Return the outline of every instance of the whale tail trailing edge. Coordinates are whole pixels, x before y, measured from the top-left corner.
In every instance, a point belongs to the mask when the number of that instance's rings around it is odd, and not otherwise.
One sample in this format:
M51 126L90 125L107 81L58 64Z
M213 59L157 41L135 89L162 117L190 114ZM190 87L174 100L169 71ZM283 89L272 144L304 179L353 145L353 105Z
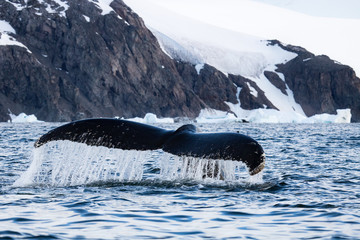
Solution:
M102 146L110 148L117 148L125 150L151 150L160 149L175 155L211 159L242 161L248 166L250 175L255 175L264 168L265 156L263 149L256 141L249 137L238 133L196 133L196 127L190 124L182 126L175 131L168 130L144 124L124 120L100 118L101 119L89 119L72 122L59 127L52 130L42 136L35 142L34 146L39 147L51 141L66 140L82 143L92 146Z

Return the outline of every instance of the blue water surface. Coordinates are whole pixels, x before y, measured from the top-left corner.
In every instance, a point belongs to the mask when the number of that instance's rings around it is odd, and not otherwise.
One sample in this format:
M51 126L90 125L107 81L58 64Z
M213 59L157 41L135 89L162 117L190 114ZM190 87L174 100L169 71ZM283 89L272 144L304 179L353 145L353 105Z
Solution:
M244 124L238 123L216 124L196 124L202 132L237 131L255 138L263 147L267 156L262 182L253 182L247 179L232 181L207 181L187 179L170 180L147 177L158 174L156 167L148 167L141 181L95 181L86 185L52 186L46 184L16 187L12 186L29 167L32 160L33 144L40 135L61 124L53 123L42 123L22 124L0 123L0 238L13 239L41 238L46 239L290 239L360 239L360 124ZM169 129L176 129L181 124L168 124L160 126Z

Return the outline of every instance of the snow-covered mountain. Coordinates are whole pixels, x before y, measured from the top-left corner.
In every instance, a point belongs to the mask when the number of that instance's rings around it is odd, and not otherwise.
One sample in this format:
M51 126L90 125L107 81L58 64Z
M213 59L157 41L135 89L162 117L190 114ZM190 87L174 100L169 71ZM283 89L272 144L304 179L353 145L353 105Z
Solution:
M346 18L329 11L320 16L304 12L303 4L310 4L310 0L300 4L290 1L243 0L239 1L231 0L125 0L132 10L120 0L81 0L77 1L57 0L5 0L0 2L0 120L7 121L9 110L16 114L23 112L36 115L40 120L53 121L67 121L85 117L113 116L130 117L143 117L148 111L163 117L186 117L202 119L219 116L249 120L277 122L308 121L310 116L325 113L338 115L339 121L349 121L352 114L352 121L360 121L360 81L351 68L321 55L315 55L296 45L300 45L320 54L324 54L349 65L358 48L340 40L344 35L342 29L353 30L347 34L357 40L356 30L351 28L359 22L356 14ZM335 51L351 46L352 51L338 57L325 47L334 44L332 40L337 40ZM327 36L325 22L331 23L333 32L340 31L324 42L321 36ZM355 2L348 1L344 6L354 6ZM307 41L313 45L306 45Z
M277 39L287 44L301 46L317 55L326 55L344 64L349 65L360 75L360 64L358 58L360 54L360 34L357 30L360 26L360 1L354 0L246 0L124 0L132 8L144 19L147 26L155 29L165 34L175 35L181 37L189 38L183 31L175 32L184 29L189 34L196 34L190 38L198 39L200 34L204 38L211 37L211 42L221 46L223 39L215 37L214 35L221 35L228 29L228 34L238 33L257 37L261 39ZM217 34L215 29L202 29L200 24L215 27L222 30Z
M252 80L265 92L265 96L282 112L293 114L295 119L298 114L305 116L303 109L295 100L292 91L286 85L286 92L281 92L264 74L268 71L275 72L277 65L285 63L297 56L294 52L289 52L277 45L269 45L267 39L278 39L288 44L298 45L309 49L317 54L326 54L342 62L352 65L360 74L360 65L358 59L360 52L360 32L356 31L360 24L360 12L354 9L360 9L360 1L350 0L345 1L331 0L304 1L288 0L201 0L194 1L186 0L125 0L125 2L145 20L145 24L151 29L161 44L165 52L175 59L180 59L199 66L205 63L213 66L226 74L241 75ZM239 107L229 104L231 110L239 116L247 118L247 114ZM285 82L283 74L277 73L281 79ZM251 93L256 95L256 91L252 89Z

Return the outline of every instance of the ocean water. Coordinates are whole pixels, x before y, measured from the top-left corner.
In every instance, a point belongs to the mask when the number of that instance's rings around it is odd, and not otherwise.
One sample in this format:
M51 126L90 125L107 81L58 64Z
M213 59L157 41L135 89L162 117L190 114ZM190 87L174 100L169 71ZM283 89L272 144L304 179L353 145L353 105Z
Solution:
M255 138L263 147L267 156L265 170L256 177L249 177L243 163L201 160L174 157L161 151L142 152L117 150L100 147L92 147L65 141L48 144L34 151L33 144L37 138L49 130L61 124L45 123L20 124L0 123L0 239L196 239L360 239L360 124L242 124L238 123L220 124L197 124L198 128L203 132L237 131ZM202 168L222 168L222 177L215 173L203 180ZM158 125L168 129L176 129L180 124Z

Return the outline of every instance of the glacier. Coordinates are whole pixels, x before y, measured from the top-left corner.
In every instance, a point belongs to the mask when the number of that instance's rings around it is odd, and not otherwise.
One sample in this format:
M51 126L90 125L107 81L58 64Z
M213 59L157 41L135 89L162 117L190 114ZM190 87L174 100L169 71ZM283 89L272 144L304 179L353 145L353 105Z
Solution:
M159 0L125 0L125 2L143 18L146 25L156 36L163 51L172 58L188 62L194 65L199 74L204 63L208 64L227 74L241 75L252 80L264 91L265 95L276 107L280 111L264 109L260 109L248 111L241 108L239 99L237 104L226 103L237 119L245 119L253 116L251 121L260 122L259 117L264 117L263 122L310 122L325 121L343 122L343 120L326 120L321 117L307 118L302 108L295 100L292 91L287 87L285 95L271 83L264 75L265 70L275 72L277 64L285 63L296 57L295 53L289 52L276 45L269 45L267 39L281 39L293 44L298 44L312 50L316 53L329 53L333 56L338 57L338 55L332 52L333 46L329 47L328 42L324 43L323 38L314 39L318 34L314 31L320 28L328 34L334 32L326 24L334 22L335 29L344 27L348 29L354 26L353 23L360 23L358 20L328 18L307 15L284 7L286 4L279 6L270 5L269 1L227 0L222 1L218 0L205 1L175 0L171 1ZM336 116L344 116L345 122L350 122L348 110L339 110ZM298 36L299 32L306 41L311 37L312 46L305 41L296 41L288 36ZM351 63L352 54L347 51L345 63ZM219 111L213 109L209 112L215 113L212 118L217 119ZM348 34L345 39L337 39L337 43L348 41ZM306 31L298 25L306 24L309 29ZM284 75L277 73L281 79L285 82ZM355 34L354 39L359 39L360 34ZM204 120L201 112L198 118ZM251 94L256 95L254 88ZM289 27L292 23L294 28ZM312 2L306 4L317 4Z

